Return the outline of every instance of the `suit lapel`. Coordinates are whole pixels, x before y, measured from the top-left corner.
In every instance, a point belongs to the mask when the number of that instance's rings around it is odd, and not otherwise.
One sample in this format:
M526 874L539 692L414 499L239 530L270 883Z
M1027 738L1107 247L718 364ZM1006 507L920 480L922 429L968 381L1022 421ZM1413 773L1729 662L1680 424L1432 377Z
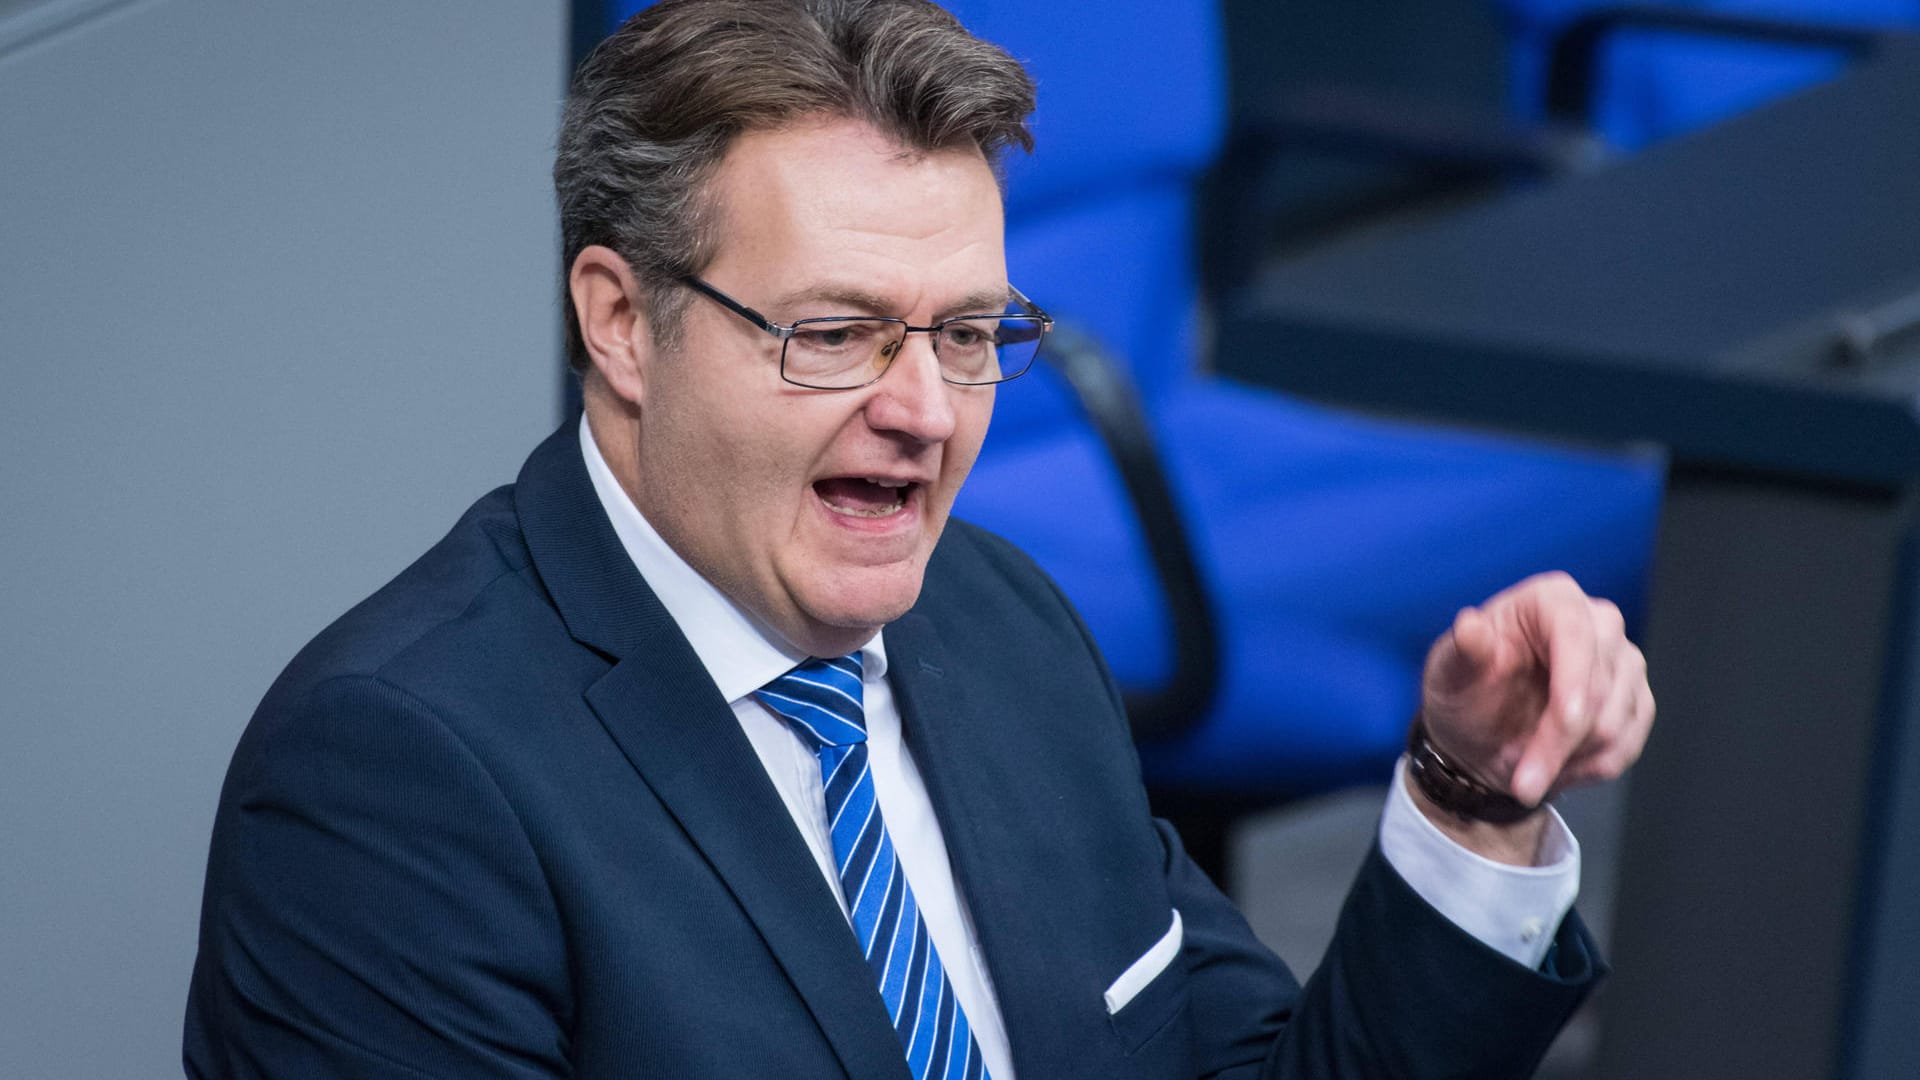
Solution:
M598 502L577 446L577 428L570 422L533 453L515 486L517 514L537 571L573 637L616 661L613 668L586 691L586 699L620 749L727 886L800 994L851 1077L897 1080L908 1075L904 1056L869 969L806 845L734 716L685 638L631 563Z
M587 698L615 740L731 891L805 1001L851 1077L906 1077L906 1062L869 968L814 860L730 709L696 663L690 678L691 647L679 641L685 656L662 655L628 658L588 691Z
M890 678L901 713L904 739L923 778L992 978L1017 1064L1025 1075L1033 1066L1021 1047L1035 1048L1037 1033L1025 1030L1024 1020L1043 1011L1050 985L1044 966L1045 949L1037 948L1028 904L1037 868L1007 866L1007 853L1021 849L1009 830L1022 828L998 806L994 791L1015 779L1006 775L1007 753L995 744L997 723L983 712L986 703L968 699L964 657L949 654L930 618L913 611L885 628Z

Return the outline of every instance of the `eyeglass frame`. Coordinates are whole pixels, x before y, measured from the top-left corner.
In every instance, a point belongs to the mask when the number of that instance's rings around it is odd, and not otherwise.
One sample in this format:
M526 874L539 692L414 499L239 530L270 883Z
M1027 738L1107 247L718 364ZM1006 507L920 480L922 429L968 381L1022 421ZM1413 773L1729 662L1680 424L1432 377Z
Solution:
M907 334L926 333L934 335L930 342L937 358L939 333L950 323L1005 317L1005 313L977 313L955 316L928 326L914 326L905 319L887 316L828 316L798 319L791 324L781 324L771 320L695 275L682 275L679 282L781 341L780 374L783 381L808 389L827 391L856 390L872 385L886 374L904 346ZM788 375L785 362L787 345L800 328L808 324L829 322L886 322L904 327L898 347L886 357L886 364L867 381L848 386L820 386L800 381ZM1009 283L1010 299L1024 310L1021 317L1038 318L1040 331L1034 342L1034 360L1054 324L1054 319ZM987 382L968 382L951 379L942 371L942 380L952 386L995 386L1019 377L1033 368L1030 359L1028 365L1013 375Z

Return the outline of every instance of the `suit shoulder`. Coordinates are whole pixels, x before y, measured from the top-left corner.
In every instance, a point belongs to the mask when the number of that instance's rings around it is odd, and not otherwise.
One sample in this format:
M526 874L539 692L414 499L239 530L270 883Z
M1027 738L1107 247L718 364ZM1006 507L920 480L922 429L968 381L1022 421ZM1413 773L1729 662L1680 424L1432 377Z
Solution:
M1017 545L993 532L958 518L951 518L929 562L927 584L930 589L954 581L974 588L988 581L998 581L1013 588L1058 594L1050 577Z
M1039 635L1098 658L1098 649L1076 610L1047 573L1016 545L995 533L962 520L951 519L929 562L917 611L945 627L974 626L991 635ZM1098 663L1104 679L1104 661Z
M438 636L485 635L489 613L501 607L539 606L545 602L515 517L513 486L507 485L490 492L467 510L446 535L400 573L334 621L302 649L287 666L262 703L263 713L274 703L305 695L322 682L342 676L389 677L405 664L405 657Z

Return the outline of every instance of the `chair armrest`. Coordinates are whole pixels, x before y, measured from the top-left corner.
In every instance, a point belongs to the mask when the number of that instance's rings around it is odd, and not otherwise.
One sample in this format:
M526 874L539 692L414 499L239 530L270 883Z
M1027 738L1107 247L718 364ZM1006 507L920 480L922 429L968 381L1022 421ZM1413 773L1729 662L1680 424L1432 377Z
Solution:
M1888 32L1810 23L1650 6L1626 6L1598 9L1572 20L1554 37L1548 60L1547 115L1555 122L1584 128L1591 126L1601 48L1617 33L1630 30L1653 30L1707 37L1727 38L1839 52L1855 59L1871 53Z
M1116 467L1141 530L1158 585L1169 607L1173 672L1162 686L1146 689L1121 688L1135 739L1168 738L1198 722L1208 711L1216 694L1220 664L1218 638L1213 606L1172 489L1133 386L1118 363L1092 337L1063 322L1052 331L1040 356L1065 378Z

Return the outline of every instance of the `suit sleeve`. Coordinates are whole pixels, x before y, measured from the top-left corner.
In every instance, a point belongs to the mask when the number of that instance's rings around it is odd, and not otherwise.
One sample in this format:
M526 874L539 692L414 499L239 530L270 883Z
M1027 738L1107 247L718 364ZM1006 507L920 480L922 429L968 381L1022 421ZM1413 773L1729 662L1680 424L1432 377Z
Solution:
M1463 1076L1518 1077L1531 1075L1556 1035L1606 970L1577 913L1568 913L1540 970L1527 969L1463 931L1419 896L1373 844L1349 891L1326 955L1303 989L1280 958L1259 941L1233 904L1190 859L1171 825L1156 819L1169 898L1182 915L1196 1074L1219 1080L1411 1080ZM1097 660L1099 650L1069 601L1051 586ZM1107 696L1125 721L1118 688L1101 660Z
M1568 914L1541 969L1528 969L1467 934L1426 903L1393 869L1376 846L1368 853L1343 905L1333 940L1318 969L1301 989L1282 961L1257 940L1239 913L1185 853L1170 825L1156 821L1167 851L1167 887L1186 924L1185 949L1198 1075L1219 1080L1419 1080L1426 1077L1520 1077L1532 1075L1552 1040L1606 969L1577 914Z
M1522 1077L1532 1075L1558 1031L1606 971L1578 914L1567 915L1540 970L1528 969L1467 934L1426 903L1389 865L1375 844L1348 894L1326 957L1307 984L1295 1019L1274 1046L1260 1076L1272 1078L1341 1077Z
M1525 1077L1533 1074L1551 1041L1606 970L1577 913L1568 914L1540 971L1528 969L1470 936L1425 902L1373 846L1347 895L1328 952L1302 989L1280 959L1259 942L1234 906L1189 859L1170 825L1156 822L1166 848L1168 896L1183 915L1197 1074L1219 1080L1418 1080L1429 1077Z
M235 756L216 823L186 1025L185 1064L189 1077L423 1077L547 1078L565 1076L567 977L563 936L553 898L527 837L492 777L442 721L407 693L371 677L348 677L323 682L283 715L258 718Z

